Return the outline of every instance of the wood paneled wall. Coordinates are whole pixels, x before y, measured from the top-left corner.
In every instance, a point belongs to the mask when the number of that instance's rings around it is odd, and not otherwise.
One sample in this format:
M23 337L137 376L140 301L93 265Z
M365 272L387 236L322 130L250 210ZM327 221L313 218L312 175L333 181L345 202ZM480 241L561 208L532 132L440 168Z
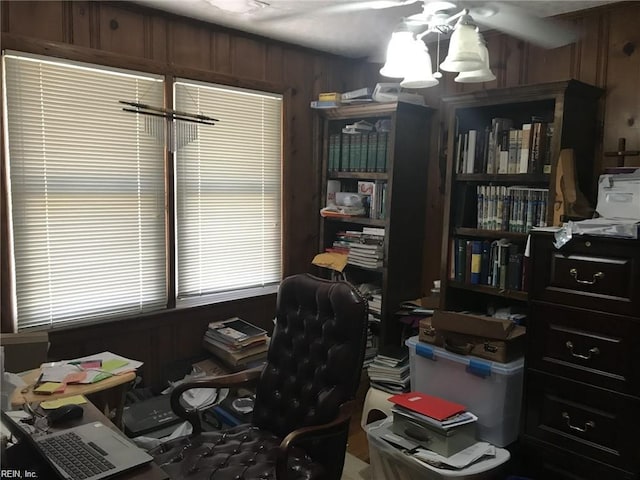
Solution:
M172 75L281 92L285 95L284 181L285 275L310 270L310 262L317 250L320 173L312 143L313 115L308 106L320 91L342 91L389 80L378 76L380 66L338 57L121 2L61 1L3 1L1 7L2 47ZM488 33L486 37L496 81L483 84L458 84L453 82L454 74L445 73L439 86L422 91L428 104L438 108L442 96L464 91L552 81L573 78L605 88L607 93L602 103L602 136L596 157L601 160L605 151L616 150L618 137L626 137L628 149L640 149L640 28L640 2L623 2L609 6L566 15L582 32L581 40L576 44L552 50L543 50L498 33ZM176 310L125 321L52 333L51 358L68 357L107 349L142 360L145 364L142 373L147 383L154 384L163 376L162 367L173 360L190 356L199 350L199 341L208 321L233 315L239 315L267 327L275 309L275 297L269 296L194 309ZM443 118L435 115L431 133L433 150L428 160L430 175L425 190L428 202L423 291L428 292L432 281L439 276L445 133ZM6 242L3 242L3 284L6 285ZM594 182L602 165L613 164L613 160L599 161ZM640 165L640 158L626 160L628 165Z
M359 87L364 79L348 75L358 66L348 59L260 38L255 36L141 7L127 2L59 1L3 1L1 6L2 22L2 48L43 54L113 66L277 92L285 95L283 181L284 275L308 271L318 247L320 174L312 148L313 122L308 103L321 91L341 91ZM163 376L163 368L174 360L193 356L200 352L200 341L209 321L237 315L270 329L275 310L275 295L197 308L171 310L157 314L100 325L51 332L50 358L69 358L106 349L144 361L142 376L147 384L156 385ZM3 285L8 286L7 243L3 241ZM6 216L3 220L3 230L6 234Z

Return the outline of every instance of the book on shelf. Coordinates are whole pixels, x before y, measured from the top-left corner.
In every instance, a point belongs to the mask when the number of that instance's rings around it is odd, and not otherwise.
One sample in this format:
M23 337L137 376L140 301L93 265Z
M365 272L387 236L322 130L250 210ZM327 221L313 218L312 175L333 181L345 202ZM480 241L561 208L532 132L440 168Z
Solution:
M340 102L342 98L342 97L341 93L337 92L322 92L318 94L318 101L323 101Z
M372 94L371 88L367 87L364 87L356 89L341 93L341 99L344 100L361 99L366 98L370 98Z
M336 101L328 100L314 100L310 102L310 107L313 109L324 109L337 108L340 106L340 102Z

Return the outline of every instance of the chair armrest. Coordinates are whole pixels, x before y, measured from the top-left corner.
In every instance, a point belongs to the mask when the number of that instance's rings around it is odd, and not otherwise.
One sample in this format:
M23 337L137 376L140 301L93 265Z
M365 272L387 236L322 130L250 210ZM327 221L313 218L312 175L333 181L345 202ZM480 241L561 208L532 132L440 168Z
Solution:
M276 462L276 480L282 480L286 479L288 452L294 443L309 437L324 433L329 431L336 427L348 422L352 415L355 407L355 400L349 400L340 406L338 414L336 418L328 423L300 428L289 433L282 441L280 445Z
M192 436L201 433L202 429L199 415L197 409L191 409L187 410L184 405L180 402L180 398L185 391L196 388L229 388L245 386L257 383L263 368L262 367L251 369L232 374L204 378L183 383L174 388L171 393L170 402L173 412L190 423L193 429Z

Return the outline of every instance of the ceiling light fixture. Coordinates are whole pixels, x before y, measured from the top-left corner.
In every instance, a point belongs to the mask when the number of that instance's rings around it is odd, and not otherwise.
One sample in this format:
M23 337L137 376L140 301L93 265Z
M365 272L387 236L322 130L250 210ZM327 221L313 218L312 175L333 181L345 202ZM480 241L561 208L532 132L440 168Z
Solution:
M467 9L444 19L440 11L427 15L426 30L417 34L413 33L404 21L393 34L388 46L386 61L380 72L385 77L402 78L401 86L407 88L427 88L438 84L437 78L441 77L439 70L460 73L454 80L461 83L477 83L495 80L495 75L491 72L487 46ZM434 75L432 68L431 57L423 39L428 33L438 33L438 43L440 34L451 34L448 53ZM439 42L437 60L439 63ZM450 24L457 19L455 26Z

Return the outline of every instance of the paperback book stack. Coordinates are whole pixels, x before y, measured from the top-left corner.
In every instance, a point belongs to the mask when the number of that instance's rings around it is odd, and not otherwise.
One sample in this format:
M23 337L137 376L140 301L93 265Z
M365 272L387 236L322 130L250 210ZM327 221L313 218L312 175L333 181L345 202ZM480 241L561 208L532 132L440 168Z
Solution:
M226 365L234 369L249 368L260 364L266 361L269 339L265 330L235 316L234 318L210 323L203 339L203 346Z
M371 269L377 269L383 266L384 251L383 247L384 239L384 229L380 228L364 227L356 242L352 242L349 247L347 263L361 267Z
M390 393L397 393L406 392L410 386L410 372L408 347L404 346L387 345L379 348L378 353L368 368L368 374L370 381L370 385L375 388Z

